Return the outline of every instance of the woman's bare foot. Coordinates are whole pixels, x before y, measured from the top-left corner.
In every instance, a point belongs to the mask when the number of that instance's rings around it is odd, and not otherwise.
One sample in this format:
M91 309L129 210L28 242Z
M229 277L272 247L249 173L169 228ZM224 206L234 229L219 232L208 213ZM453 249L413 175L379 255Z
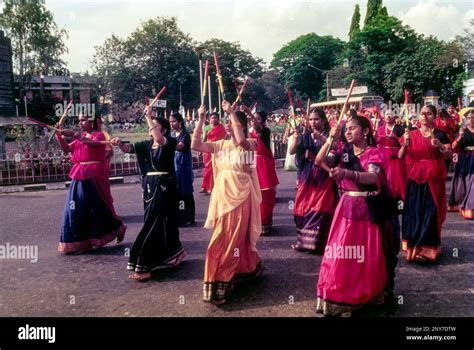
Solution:
M224 299L220 299L222 300L215 300L211 301L212 304L216 306L224 305L223 304L227 301Z
M151 277L151 273L149 272L145 272L147 273L135 273L128 276L130 279L135 280L140 282L144 282L150 279Z
M116 244L121 244L119 243L123 242L125 234L125 230L122 230L124 231L120 233L116 238Z
M187 252L185 251L184 251L179 255L177 256L175 260L172 264L172 265L176 266L180 264L183 259L187 256Z

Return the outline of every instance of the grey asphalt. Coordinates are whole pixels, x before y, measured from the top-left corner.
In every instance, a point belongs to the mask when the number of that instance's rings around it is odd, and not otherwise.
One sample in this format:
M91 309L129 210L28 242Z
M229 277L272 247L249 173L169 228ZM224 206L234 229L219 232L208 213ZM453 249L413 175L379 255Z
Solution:
M125 241L119 245L114 244L82 255L64 255L57 252L61 217L66 194L65 189L26 193L0 194L0 244L33 245L38 246L38 262L9 259L0 261L0 316L166 316L239 317L244 316L315 317L315 292L321 256L295 252L289 246L296 241L290 201L294 201L296 173L278 169L280 183L274 217L274 231L271 236L260 238L258 248L266 268L261 279L248 284L238 286L226 305L219 308L202 302L202 283L205 252L212 232L202 229L207 211L209 197L195 192L197 222L195 226L180 229L181 239L189 255L179 267L161 272L153 279L143 284L128 279L126 254L141 227L143 210L139 184L114 185L112 191L117 211L128 226ZM353 317L386 316L474 316L474 222L464 220L455 213L448 213L442 236L442 257L436 264L425 266L410 264L401 259L397 271L395 291L395 302L388 306L365 309ZM199 188L202 178L195 180L195 190Z

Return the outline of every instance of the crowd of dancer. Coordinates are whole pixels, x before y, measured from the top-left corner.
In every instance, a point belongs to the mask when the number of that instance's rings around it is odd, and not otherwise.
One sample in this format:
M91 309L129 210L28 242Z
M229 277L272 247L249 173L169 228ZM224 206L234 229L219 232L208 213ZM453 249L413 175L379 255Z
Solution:
M457 211L464 219L474 219L474 110L470 111L463 125L453 109L446 110L429 105L423 107L416 123L406 123L388 110L384 115L349 110L341 122L327 116L325 109L315 108L307 115L292 115L287 124L288 153L284 169L296 170L297 184L294 212L296 242L289 249L323 255L316 288L317 312L326 315L344 315L370 303L380 304L392 296L399 251L404 251L408 262L427 263L436 261L441 253L441 233L447 210ZM236 284L259 277L265 268L256 247L260 235L271 235L278 180L270 144L271 132L266 123L267 115L264 111L253 112L243 104L236 109L224 100L221 107L227 116L223 124L217 113L207 114L204 105L198 109L199 119L191 135L187 130L182 115L176 113L167 118L155 117L148 106L145 115L150 138L133 144L109 136L101 130L100 118L79 117L80 132L61 129L56 138L65 152L70 152L73 165L70 175L72 180L67 197L62 221L59 252L78 253L103 246L115 239L120 243L124 238L126 227L115 212L108 179L108 161L115 145L124 152L136 154L142 180L144 223L131 249L128 267L131 279L145 281L151 278L153 271L178 265L187 254L179 238L179 227L191 225L195 222L195 204L193 194L192 150L203 153L205 166L200 192L210 196L205 227L213 230L205 259L203 299L217 305L225 303ZM451 193L447 202L446 183L448 169L454 170Z

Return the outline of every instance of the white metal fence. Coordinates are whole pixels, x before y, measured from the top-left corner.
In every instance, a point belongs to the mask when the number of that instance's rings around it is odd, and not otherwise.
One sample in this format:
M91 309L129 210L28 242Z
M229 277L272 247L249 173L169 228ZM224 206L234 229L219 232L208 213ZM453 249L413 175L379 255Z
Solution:
M14 154L0 155L0 186L5 185L13 185L37 183L44 183L68 180L68 174L72 165L70 159L70 154L66 154L62 152L51 153L33 154L22 154L18 153ZM115 146L114 155L110 164L110 176L122 176L138 174L138 166L135 154L125 154ZM278 134L272 135L273 151L275 158L285 158L287 145L282 142L282 136ZM196 169L204 166L202 153L192 151L193 157L193 168Z

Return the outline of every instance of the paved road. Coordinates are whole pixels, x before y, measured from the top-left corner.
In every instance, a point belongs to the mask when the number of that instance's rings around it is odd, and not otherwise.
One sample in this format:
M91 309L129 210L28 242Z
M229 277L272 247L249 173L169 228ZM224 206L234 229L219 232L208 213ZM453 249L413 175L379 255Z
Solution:
M294 199L294 185L295 173L288 173L279 169L280 184L274 218L274 235L261 238L258 248L266 266L263 278L251 284L239 286L227 304L219 309L202 301L202 282L205 251L212 232L202 228L207 210L209 197L196 193L197 226L181 229L181 239L189 254L181 266L161 274L145 284L128 280L126 250L130 248L142 224L142 205L139 184L112 186L116 209L129 227L124 243L76 256L67 256L56 252L62 210L66 194L66 190L5 194L0 194L0 244L38 245L38 261L34 263L23 260L1 260L0 281L0 316L227 316L278 316L315 317L315 290L321 257L293 251L290 246L295 241L295 231L289 202ZM397 272L395 294L400 304L363 311L359 316L474 316L474 235L474 223L463 220L453 213L449 213L444 227L442 243L443 255L437 264L430 266L411 265L401 260ZM202 178L195 180L195 188L199 188Z

